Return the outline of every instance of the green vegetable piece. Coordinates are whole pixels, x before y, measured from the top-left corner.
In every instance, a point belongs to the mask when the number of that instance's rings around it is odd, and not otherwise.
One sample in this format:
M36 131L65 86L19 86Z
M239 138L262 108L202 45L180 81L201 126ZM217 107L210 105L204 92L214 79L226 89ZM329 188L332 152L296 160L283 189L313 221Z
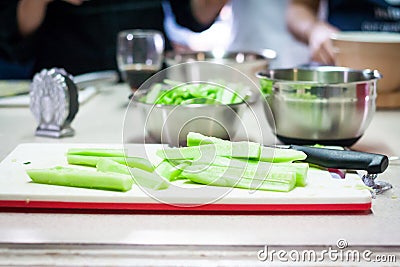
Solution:
M209 161L217 155L227 157L240 158L257 159L259 156L259 144L255 143L245 142L229 142L227 143L209 144L205 145L188 147L174 148L165 148L157 151L156 154L160 157L164 159L190 159L209 158Z
M264 95L268 95L272 93L273 89L273 81L268 79L260 79L260 89L261 91Z
M98 162L97 166L97 170L102 172L117 173L133 176L133 179L136 184L150 189L159 190L168 188L169 185L167 181L160 176L155 173L148 172L144 170L136 168L129 168L129 167L114 161L110 160L105 157Z
M144 170L136 168L132 168L130 169L136 184L144 187L156 190L160 190L167 189L169 186L169 182L164 178L154 172L148 172Z
M242 102L239 98L236 90L229 90L218 84L214 83L186 83L165 79L162 84L155 84L149 91L146 97L140 100L147 103L151 103L168 105L195 104L229 104ZM166 87L171 87L170 89L166 89Z
M173 181L178 179L184 168L190 165L191 164L187 161L182 162L177 164L168 160L164 160L156 167L155 171L156 173L170 181Z
M194 132L189 132L187 136L187 146L196 146L208 144L212 144L225 143L229 142L229 141L214 137L202 135L202 134Z
M218 149L223 150L217 155L238 158L243 158L258 159L259 157L260 149L261 145L257 143L253 142L239 141L241 142L233 142L214 137L206 136L199 133L189 132L187 136L187 143L188 147L203 145L210 145L212 144L217 145ZM232 155L230 156L225 153L230 151L232 149Z
M121 164L115 161L111 160L107 158L100 158L96 165L96 169L101 172L111 172L123 174L127 175L131 175L128 168L130 168L128 166Z
M33 182L38 183L54 185L77 187L109 190L122 191L127 191L131 189L133 182L132 176L115 173L107 173L63 167L58 166L50 169L33 169L27 170L27 173Z
M284 173L295 173L292 171L288 171L285 169L282 170L278 169L270 170L265 170L262 168L240 168L220 166L216 166L210 165L212 166L196 164L189 166L184 170L187 172L201 172L205 170L211 171L216 175L222 176L226 176L238 178L243 178L255 180L260 181L269 180L273 179L271 177L277 173L279 174ZM292 180L291 175L288 179L285 175L282 179L287 179ZM286 180L281 180L284 182Z
M139 168L150 172L154 170L154 166L152 165L150 161L144 158L136 157L109 157L89 156L75 155L71 155L67 154L67 160L69 164L77 165L81 165L95 167L99 161L100 159L105 158L128 166L132 168Z
M67 150L67 155L79 155L90 156L109 157L124 157L125 155L123 150L121 149L114 149L94 148L71 148Z
M244 169L250 173L257 173L258 177L262 179L265 175L269 173L280 172L295 172L296 176L296 186L305 186L307 183L307 178L309 167L308 163L291 163L287 162L283 163L277 163L263 162L252 160L247 160L231 158L216 156L212 162L206 162L206 160L200 159L196 161L193 165L210 165L215 166L235 168ZM252 177L252 174L246 176Z
M259 160L261 161L274 162L291 162L306 159L307 155L303 152L292 149L283 149L270 147L266 147L262 146L261 148Z
M200 170L196 171L196 169L191 166L182 171L181 177L182 176L194 182L208 185L228 187L234 187L248 189L266 190L288 192L294 188L296 180L294 172L280 172L272 173L262 180L256 180L252 178L242 177L241 175L237 176L238 169L234 169L218 167L212 167L202 166ZM194 167L201 167L199 165Z
M156 83L151 87L149 91L146 95L146 100L145 102L149 104L152 104L156 103L157 99L158 99L160 94L162 90L162 84L158 83Z
M291 149L284 149L268 147L261 146L260 144L252 142L248 142L250 146L254 148L254 149L258 146L260 150L259 161L276 162L290 162L298 160L303 160L307 157L304 152ZM187 146L196 146L206 144L232 144L239 143L220 139L219 138L206 136L199 133L189 132L187 136Z

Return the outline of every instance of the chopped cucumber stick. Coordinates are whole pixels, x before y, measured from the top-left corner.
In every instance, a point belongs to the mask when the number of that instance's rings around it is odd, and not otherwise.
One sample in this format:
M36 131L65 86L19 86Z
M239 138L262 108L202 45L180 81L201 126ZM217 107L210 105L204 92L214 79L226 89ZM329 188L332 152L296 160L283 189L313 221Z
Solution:
M209 185L227 187L234 187L246 189L251 189L264 190L288 192L294 188L296 180L296 176L294 172L277 172L270 175L264 180L257 180L245 177L235 175L234 172L236 171L231 172L232 169L225 170L221 170L221 167L209 168L205 168L200 171L196 171L188 167L183 171L181 175L186 178L194 182L202 184Z
M125 155L123 150L121 149L117 149L97 148L69 148L67 152L68 155L82 155L91 156L110 157L124 157Z
M154 170L154 166L152 165L150 161L144 158L136 157L104 157L96 156L72 155L68 154L67 156L67 160L69 164L78 165L90 166L95 167L99 161L100 159L105 158L128 166L134 168L139 168L148 171L152 171Z
M283 149L279 148L267 147L262 146L261 148L259 160L261 161L274 162L291 162L299 160L303 160L306 159L307 155L303 152L292 149Z
M46 169L31 169L27 170L27 173L34 183L38 183L55 185L77 187L99 189L122 191L127 191L131 189L133 182L132 176L115 173L106 173L87 170L69 168L58 166L57 167Z

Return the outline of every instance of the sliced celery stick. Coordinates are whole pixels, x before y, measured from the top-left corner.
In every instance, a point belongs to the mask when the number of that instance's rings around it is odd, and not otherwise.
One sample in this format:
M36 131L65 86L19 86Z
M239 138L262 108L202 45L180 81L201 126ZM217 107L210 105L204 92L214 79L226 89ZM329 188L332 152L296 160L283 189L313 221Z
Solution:
M152 189L157 190L167 189L169 186L169 184L167 180L156 173L154 172L148 172L144 170L136 168L130 168L131 172L133 176L135 183L141 186Z
M262 146L260 152L260 156L259 160L261 161L274 162L291 162L299 160L303 160L306 159L307 155L303 152L292 149L283 149L270 147L266 147Z
M211 144L198 146L177 148L165 148L157 151L156 154L160 157L164 159L198 159L203 156L204 157L206 156L212 158L216 155L227 157L239 158L243 158L258 159L259 155L259 149L260 145L256 143L244 142L229 142L225 143Z
M107 173L63 167L58 166L50 169L31 169L27 170L27 173L33 182L46 184L66 186L77 187L111 190L123 191L127 191L131 189L133 182L132 176L115 173Z
M202 134L194 132L189 132L187 136L187 146L196 146L208 144L215 144L220 143L229 142L229 141L214 137L202 135Z
M101 159L97 162L96 169L101 172L112 172L119 173L123 174L130 175L132 174L129 172L128 166L121 164L115 161L111 160L107 158L99 158Z
M219 138L206 136L199 133L189 132L187 136L187 143L188 147L195 146L211 144L218 145L222 151L223 150L226 149L228 152L230 148L234 154L230 157L245 158L258 159L259 157L260 149L261 145L259 143L244 141L237 142L233 142L225 140ZM227 156L221 153L217 155ZM249 155L247 157L242 155ZM238 154L241 156L236 156Z
M307 157L304 152L291 149L284 149L268 147L260 146L262 145L252 142L248 142L250 147L251 146L255 148L257 145L260 149L259 161L276 162L290 162L298 160L303 160ZM196 146L206 144L220 144L222 143L226 145L229 143L234 144L238 142L232 142L224 140L218 138L205 136L199 133L190 132L187 136L187 146Z
M240 168L244 168L248 171L256 172L261 174L266 173L278 171L281 172L287 171L296 173L296 186L305 186L307 182L307 176L309 167L308 163L292 163L288 162L284 163L277 163L263 162L252 160L247 160L231 158L216 156L211 163L204 160L200 159L194 162L193 165L209 165L225 167Z
M96 148L69 148L67 152L68 155L81 155L92 156L111 157L124 157L125 155L123 150L121 149L116 149Z
M183 170L186 167L190 165L191 164L187 162L183 162L177 165L172 163L168 160L163 160L155 169L156 173L170 181L172 181L176 180Z
M148 159L139 157L130 157L132 156L124 158L124 160L120 159L114 160L115 159L111 159L121 164L127 165L128 166L132 168L138 168L147 171L151 172L154 171L155 167L153 165Z
M201 165L191 165L184 169L185 173L191 172L194 173L199 173L204 171L211 172L215 175L222 176L251 179L259 181L269 180L273 179L271 177L277 174L288 173L296 173L293 171L288 171L284 169L282 170L279 169L266 171L258 171L261 169L246 169L230 167L213 166ZM287 179L287 176L282 176L282 179ZM290 182L292 178L290 175L289 180L290 178ZM284 180L277 182L285 182Z
M230 172L226 172L220 173L220 169L208 168L198 172L192 171L189 166L180 175L194 182L202 184L218 186L230 187L234 187L248 189L268 190L277 191L287 192L293 189L295 185L296 178L295 177L295 173L291 172L284 172L271 174L267 179L263 180L255 180L240 176L236 176Z
M154 170L154 166L152 165L150 161L144 158L136 157L105 157L93 156L73 155L67 154L67 160L69 164L78 165L82 165L95 167L100 159L105 158L112 160L121 164L123 164L133 168L139 168L150 172Z
M132 176L135 183L141 186L152 189L156 190L165 189L169 186L168 182L160 176L155 173L148 172L144 170L136 168L130 168L117 162L110 160L106 158L102 158L98 163L96 167L98 171L105 172L126 174Z

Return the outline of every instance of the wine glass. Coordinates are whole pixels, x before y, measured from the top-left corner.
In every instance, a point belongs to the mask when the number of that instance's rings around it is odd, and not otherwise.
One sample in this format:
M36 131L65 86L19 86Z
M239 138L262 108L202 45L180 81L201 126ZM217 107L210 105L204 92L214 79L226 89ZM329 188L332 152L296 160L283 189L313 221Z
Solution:
M118 33L117 44L117 64L123 80L128 83L132 91L136 91L144 81L145 81L154 74L161 69L163 61L163 56L165 41L162 33L155 30L144 30L136 29L134 30L126 30Z

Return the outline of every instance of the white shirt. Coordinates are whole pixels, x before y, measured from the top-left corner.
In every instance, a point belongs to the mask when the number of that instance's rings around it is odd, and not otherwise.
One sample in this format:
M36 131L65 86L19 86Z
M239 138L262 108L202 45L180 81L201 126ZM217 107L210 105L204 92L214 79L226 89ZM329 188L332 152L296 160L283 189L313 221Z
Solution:
M309 63L310 59L310 53L307 46L294 39L286 27L285 14L288 3L288 0L232 0L231 5L232 5L233 23L231 33L231 41L229 46L229 50L234 51L251 51L256 52L262 49L271 49L277 51L277 59L271 63L271 67L278 68L287 68Z

